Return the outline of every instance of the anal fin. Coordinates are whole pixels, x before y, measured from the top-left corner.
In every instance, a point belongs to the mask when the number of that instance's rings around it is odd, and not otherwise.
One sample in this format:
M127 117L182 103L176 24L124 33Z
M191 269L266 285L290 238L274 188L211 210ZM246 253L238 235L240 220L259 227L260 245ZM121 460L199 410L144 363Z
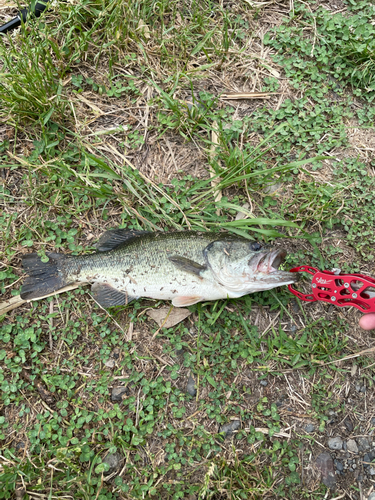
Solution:
M204 300L204 297L200 296L177 296L179 297L175 297L172 301L173 306L178 307L182 307L192 305Z
M127 293L114 288L108 283L94 283L91 288L92 293L94 298L101 306L105 308L115 306L126 305L137 298L130 296Z

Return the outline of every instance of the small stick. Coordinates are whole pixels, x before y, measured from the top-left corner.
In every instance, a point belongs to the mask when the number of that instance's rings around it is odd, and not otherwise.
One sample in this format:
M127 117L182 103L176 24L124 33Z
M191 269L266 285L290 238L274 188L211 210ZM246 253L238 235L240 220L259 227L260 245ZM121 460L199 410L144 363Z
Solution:
M212 162L216 156L216 148L219 144L218 137L218 126L216 121L212 122L211 141L211 146L210 155ZM214 169L211 166L209 170L211 179L211 186L215 189L220 182L220 178L216 176ZM219 203L222 197L222 190L216 190L214 197L215 203ZM220 215L220 209L216 209L216 215ZM218 161L218 162L220 166L220 162Z
M27 300L23 300L20 295L12 297L12 298L0 303L0 316L8 312L21 306L26 303L30 303L30 302L43 299L48 297L57 295L68 291L73 290L81 286L87 285L89 283L82 282L78 282L71 285L69 285L61 289L46 295L33 299Z
M277 95L281 93L279 92L272 92L274 93L266 92L250 92L246 93L226 93L221 95L220 98L225 100L234 99L232 100L241 99L268 99L273 95Z

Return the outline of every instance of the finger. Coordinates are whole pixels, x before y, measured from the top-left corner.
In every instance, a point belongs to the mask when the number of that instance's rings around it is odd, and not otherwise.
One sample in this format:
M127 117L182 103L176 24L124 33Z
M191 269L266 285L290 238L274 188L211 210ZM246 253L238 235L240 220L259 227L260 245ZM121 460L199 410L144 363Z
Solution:
M362 329L367 330L375 329L375 313L371 313L369 314L363 315L359 321L359 324Z

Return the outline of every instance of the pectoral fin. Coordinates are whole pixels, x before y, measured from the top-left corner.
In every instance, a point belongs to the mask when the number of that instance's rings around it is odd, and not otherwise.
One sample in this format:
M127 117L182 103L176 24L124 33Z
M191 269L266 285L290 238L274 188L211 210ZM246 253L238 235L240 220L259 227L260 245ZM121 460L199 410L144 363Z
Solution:
M169 259L177 268L181 270L195 275L199 277L201 272L206 270L208 268L207 267L187 258L179 256L171 256L173 257L169 257Z
M204 297L200 296L178 296L180 297L176 297L172 300L172 304L176 307L182 307L192 305L204 300Z
M92 293L95 300L104 308L121 305L126 305L137 298L129 296L126 292L117 290L107 283L94 283L91 288Z

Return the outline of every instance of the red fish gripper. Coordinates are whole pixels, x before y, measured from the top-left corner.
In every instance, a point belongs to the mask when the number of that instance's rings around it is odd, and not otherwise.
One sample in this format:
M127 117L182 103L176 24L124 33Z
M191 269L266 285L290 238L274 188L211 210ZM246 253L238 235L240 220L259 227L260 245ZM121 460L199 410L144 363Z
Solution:
M293 284L288 285L290 292L301 300L309 302L320 301L327 302L340 307L351 306L355 307L363 313L375 312L375 279L366 275L358 274L337 274L332 271L320 271L319 269L309 266L299 266L290 270L290 272L304 272L313 275L311 286L312 288L311 293L306 294L302 293L295 288Z

